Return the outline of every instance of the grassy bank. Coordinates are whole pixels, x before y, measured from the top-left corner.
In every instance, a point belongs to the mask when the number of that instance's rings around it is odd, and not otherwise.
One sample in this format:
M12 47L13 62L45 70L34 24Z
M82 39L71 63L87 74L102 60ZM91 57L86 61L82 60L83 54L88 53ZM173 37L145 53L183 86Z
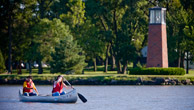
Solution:
M79 85L107 85L111 84L115 85L119 84L126 85L150 85L161 84L163 85L167 83L169 86L169 82L171 84L173 81L173 85L178 85L183 83L188 84L190 84L194 82L194 70L190 70L189 73L190 74L182 75L131 75L117 74L117 72L115 71L109 71L106 73L102 72L103 68L98 67L99 69L98 71L94 72L91 68L84 71L84 74L77 74L65 75L63 74L65 78L71 82L71 83ZM29 75L28 71L26 71L25 69L21 71L24 72L20 75L18 75L16 70L13 70L13 74L0 74L0 84L22 84L26 77L27 76ZM60 73L55 74L51 74L49 70L50 69L45 68L43 74L37 74L38 70L39 69L33 69L31 74L33 77L34 82L38 83L39 84L51 84ZM157 81L162 80L160 83Z

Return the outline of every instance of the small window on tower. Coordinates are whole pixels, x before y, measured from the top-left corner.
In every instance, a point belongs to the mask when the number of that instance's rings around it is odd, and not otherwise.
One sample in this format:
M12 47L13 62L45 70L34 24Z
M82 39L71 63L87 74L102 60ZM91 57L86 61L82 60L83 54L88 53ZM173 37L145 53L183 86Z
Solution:
M150 13L150 21L151 25L153 23L155 23L155 15L154 10L151 10Z
M161 23L161 10L157 10L154 12L156 12L156 16L155 19L156 17L156 22L154 23Z

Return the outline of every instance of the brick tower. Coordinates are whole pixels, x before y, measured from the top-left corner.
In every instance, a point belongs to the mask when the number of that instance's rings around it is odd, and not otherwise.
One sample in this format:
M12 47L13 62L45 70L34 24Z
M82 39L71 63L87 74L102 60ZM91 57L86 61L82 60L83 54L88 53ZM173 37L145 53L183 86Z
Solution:
M149 20L149 24L148 41L148 45L147 62L146 67L157 67L168 68L168 59L167 42L166 24L166 8L162 8L157 6L156 7L150 8L149 11L149 16L150 14Z

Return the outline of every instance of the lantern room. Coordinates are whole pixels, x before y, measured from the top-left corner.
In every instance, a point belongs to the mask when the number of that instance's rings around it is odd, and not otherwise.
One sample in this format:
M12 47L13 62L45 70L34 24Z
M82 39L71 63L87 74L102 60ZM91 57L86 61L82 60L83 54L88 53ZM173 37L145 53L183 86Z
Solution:
M157 7L149 8L149 16L150 14L149 19L149 24L166 24L166 8L163 8L156 6Z

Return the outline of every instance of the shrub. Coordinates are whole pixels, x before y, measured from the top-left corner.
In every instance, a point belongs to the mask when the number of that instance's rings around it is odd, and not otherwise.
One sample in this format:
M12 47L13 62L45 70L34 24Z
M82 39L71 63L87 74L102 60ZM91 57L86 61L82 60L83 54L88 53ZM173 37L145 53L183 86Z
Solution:
M185 70L182 68L175 68L177 67L169 68L158 68L154 67L152 68L138 68L130 69L130 73L128 74L137 75L185 75Z

